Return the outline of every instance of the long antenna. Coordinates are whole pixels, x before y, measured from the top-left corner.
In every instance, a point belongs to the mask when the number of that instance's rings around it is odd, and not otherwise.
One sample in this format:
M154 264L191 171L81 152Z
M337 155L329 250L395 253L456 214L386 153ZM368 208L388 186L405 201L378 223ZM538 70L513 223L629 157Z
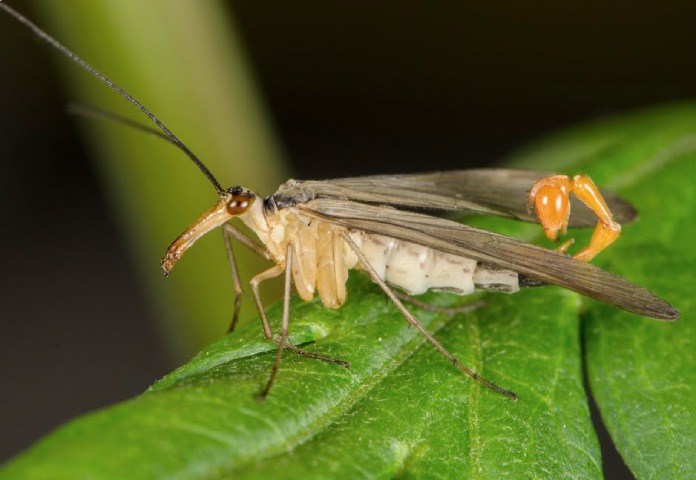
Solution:
M100 72L40 28L35 24L18 12L0 0L0 8L33 31L37 36L49 44L65 56L82 67L85 70L114 90L134 105L148 117L178 148L184 152L206 177L220 195L224 194L224 189L215 177L199 158L170 131L158 118L139 102L129 94Z
M172 144L177 145L171 138L163 133L159 130L130 119L120 115L91 105L71 103L67 105L66 110L69 114L79 116L88 117L105 120L121 124L126 126L158 137Z

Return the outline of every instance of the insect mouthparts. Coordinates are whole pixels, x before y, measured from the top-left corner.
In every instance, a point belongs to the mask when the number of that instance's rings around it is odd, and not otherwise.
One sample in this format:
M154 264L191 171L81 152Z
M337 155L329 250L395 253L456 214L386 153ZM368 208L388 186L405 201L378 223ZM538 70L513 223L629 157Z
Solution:
M162 267L164 277L168 277L175 263L179 259L169 253L163 258L161 259L160 263L161 269Z

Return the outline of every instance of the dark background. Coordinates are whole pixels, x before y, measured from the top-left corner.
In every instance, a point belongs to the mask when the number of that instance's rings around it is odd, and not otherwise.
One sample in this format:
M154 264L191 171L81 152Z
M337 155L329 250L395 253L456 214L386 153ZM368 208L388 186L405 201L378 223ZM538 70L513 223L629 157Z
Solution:
M696 30L693 26L696 3L661 2L640 6L632 2L527 2L509 5L496 2L284 2L230 1L273 120L297 177L326 177L492 165L511 150L558 128L656 103L696 97ZM156 337L152 311L143 293L135 289L134 270L73 125L63 112L66 102L50 61L51 53L4 16L0 18L0 288L2 386L0 390L0 460L9 457L52 428L75 415L136 395L173 366ZM13 4L31 17L31 6L16 0ZM75 262L75 258L93 258L99 260Z

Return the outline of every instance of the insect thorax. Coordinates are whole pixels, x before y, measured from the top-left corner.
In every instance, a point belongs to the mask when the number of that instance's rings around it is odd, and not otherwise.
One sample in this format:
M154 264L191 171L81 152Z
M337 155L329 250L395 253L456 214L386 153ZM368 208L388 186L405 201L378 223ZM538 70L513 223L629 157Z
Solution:
M357 257L351 252L342 235L346 230L331 223L310 217L293 207L279 209L271 209L257 210L258 214L251 212L249 216L242 218L257 234L278 264L285 265L288 245L292 243L293 247L292 272L294 285L301 298L307 301L312 299L316 290L322 301L327 307L336 308L342 305L346 299L346 289L345 285L348 275L348 270L356 265Z

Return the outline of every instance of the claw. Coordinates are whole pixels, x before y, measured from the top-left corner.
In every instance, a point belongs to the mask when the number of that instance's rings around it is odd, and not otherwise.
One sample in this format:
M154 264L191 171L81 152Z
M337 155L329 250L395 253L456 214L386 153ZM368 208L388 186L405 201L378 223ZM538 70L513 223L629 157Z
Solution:
M547 237L553 241L558 241L558 233L565 234L567 229L570 212L570 205L569 196L571 192L593 211L598 218L598 222L589 244L573 257L585 261L589 261L612 243L620 236L621 226L614 219L604 199L595 184L589 177L582 175L576 175L572 180L564 175L553 175L537 181L531 188L528 195L528 208L530 212L535 209ZM563 254L573 242L572 238L559 247L558 251Z

